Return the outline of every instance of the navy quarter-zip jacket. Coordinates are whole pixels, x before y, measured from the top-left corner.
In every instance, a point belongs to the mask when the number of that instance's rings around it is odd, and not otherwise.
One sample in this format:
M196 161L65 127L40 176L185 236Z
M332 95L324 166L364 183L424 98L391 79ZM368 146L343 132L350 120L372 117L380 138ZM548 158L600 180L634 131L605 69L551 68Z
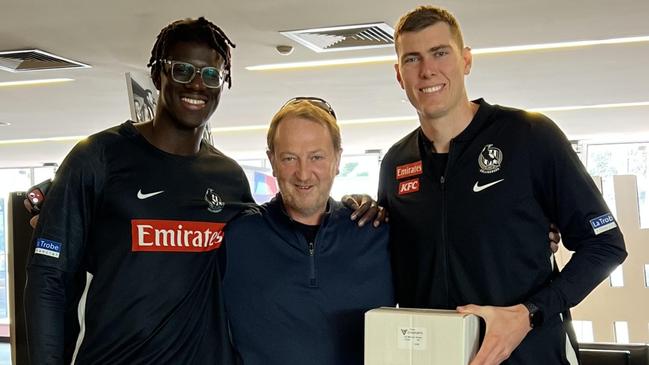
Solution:
M374 228L370 225L360 228L350 219L351 211L338 202L329 199L325 216L313 242L308 242L285 213L280 194L270 202L248 211L227 225L226 253L227 261L224 278L224 296L234 345L245 365L301 364L320 365L363 365L363 350L364 312L372 308L394 305L393 285L388 246L388 226Z

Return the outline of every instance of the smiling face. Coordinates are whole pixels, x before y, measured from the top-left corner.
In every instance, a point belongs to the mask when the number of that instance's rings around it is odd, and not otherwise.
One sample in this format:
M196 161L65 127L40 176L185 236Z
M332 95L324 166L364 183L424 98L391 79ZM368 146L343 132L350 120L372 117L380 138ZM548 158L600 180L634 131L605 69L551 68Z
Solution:
M278 124L274 136L274 142L273 151L267 152L273 168L273 174L277 178L283 202L287 212L291 218L305 224L318 224L326 206L334 179L338 172L341 151L336 151L330 131L325 125L308 119L294 116L287 116Z
M431 120L442 118L447 115L466 105L467 96L464 81L464 76L469 74L472 60L470 50L466 47L462 49L452 34L448 24L443 21L417 31L405 32L398 37L396 46L398 57L398 62L395 66L398 81L406 93L410 102L418 112L420 120Z
M172 79L169 66L165 64L160 73L160 77L157 86L160 91L160 96L158 108L159 119L180 129L192 129L201 128L206 124L218 105L222 88L205 88L200 75L196 75L190 83L182 84L177 82ZM193 42L177 42L170 47L166 59L190 63L199 68L207 66L212 66L224 69L224 59L217 51L206 44Z

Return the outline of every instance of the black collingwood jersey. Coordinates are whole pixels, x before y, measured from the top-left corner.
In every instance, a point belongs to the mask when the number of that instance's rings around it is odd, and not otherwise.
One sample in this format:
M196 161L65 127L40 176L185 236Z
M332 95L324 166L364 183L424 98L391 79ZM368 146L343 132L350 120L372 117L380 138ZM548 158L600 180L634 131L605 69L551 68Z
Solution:
M564 135L552 121L540 114L491 105L479 99L479 109L468 127L451 141L446 167L442 174L436 173L430 142L420 130L416 130L392 146L382 162L379 189L379 202L390 211L392 258L394 265L397 300L402 307L454 308L468 304L509 306L531 301L544 311L546 322L539 328L534 328L505 364L566 364L566 326L560 313L577 304L626 257L622 234L597 189ZM548 236L549 222L556 223L562 234L563 244L575 253L559 275L553 273Z
M89 272L92 276L85 299L85 326L81 332L75 356L76 364L228 364L232 361L221 296L217 253L223 239L223 226L252 200L247 179L239 165L211 146L204 144L196 156L179 156L166 153L149 144L129 121L122 125L94 135L79 143L66 158L58 172L43 209L34 238L34 252L29 263L30 281L34 271L43 268L58 270L64 274ZM47 338L42 345L38 333L30 333L31 355L47 360L47 354L38 354L40 345L46 353ZM44 290L62 290L47 283ZM35 308L32 312L45 311L49 308Z

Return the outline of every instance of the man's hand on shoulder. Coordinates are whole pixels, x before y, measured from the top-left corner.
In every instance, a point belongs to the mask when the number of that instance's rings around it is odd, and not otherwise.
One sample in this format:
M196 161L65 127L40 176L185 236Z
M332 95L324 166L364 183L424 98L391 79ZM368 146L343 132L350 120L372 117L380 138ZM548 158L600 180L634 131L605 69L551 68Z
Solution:
M32 217L29 222L31 227L34 228L36 227L38 221L39 215L37 214ZM24 205L26 209L28 212L32 213L32 208L31 204L28 199L24 199Z
M481 306L470 304L465 306L457 307L458 312L466 314L473 314L483 318L486 324L485 336L480 349L469 365L497 365L509 358L511 354L519 345L531 329L528 310L523 304L507 307Z
M354 210L350 218L354 221L358 219L358 226L360 227L364 226L368 221L373 221L373 227L378 227L383 222L388 222L388 217L387 210L383 207L379 206L369 195L363 194L354 194L350 195L345 195L341 198L341 202L347 207Z
M551 223L549 227L549 232L548 236L550 241L550 248L553 253L557 252L559 248L559 244L561 240L561 235L559 230L557 226L553 223Z

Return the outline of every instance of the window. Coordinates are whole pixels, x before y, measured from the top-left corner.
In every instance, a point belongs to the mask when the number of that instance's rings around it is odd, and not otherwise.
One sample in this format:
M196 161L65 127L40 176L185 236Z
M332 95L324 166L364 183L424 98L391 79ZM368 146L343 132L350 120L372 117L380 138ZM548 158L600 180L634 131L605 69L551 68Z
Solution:
M576 320L571 322L576 335L578 342L582 343L585 342L594 342L594 337L593 330L592 321L578 321Z
M270 163L266 157L261 157L263 158L254 158L240 159L236 159L237 162L242 166L258 167L263 168L269 168L270 170L271 166Z
M340 164L340 173L335 179L332 187L331 196L335 199L339 199L346 194L367 194L376 199L377 195L379 175L379 169L380 167L378 154L366 154L364 155L343 155Z
M602 185L604 198L612 211L615 212L615 200L612 179L612 175L635 175L637 179L638 191L638 203L640 214L640 226L643 228L649 228L649 143L620 143L618 144L607 144L589 145L587 155L587 170L592 176L602 176Z
M47 166L46 167L28 168L0 168L0 322L7 323L8 319L7 302L8 293L7 289L6 252L7 237L6 220L8 208L7 205L9 193L17 191L25 191L36 183L53 177L55 166Z
M4 318L8 317L7 304L7 293L6 259L6 255L5 242L6 238L5 219L5 199L0 196L0 318Z
M622 265L620 265L611 273L610 278L610 286L613 287L624 287L624 281Z
M623 344L629 344L628 323L625 321L615 321L614 324L615 337L616 343Z
M31 169L27 168L19 168L15 169L0 169L0 225L1 229L0 244L0 317L3 323L7 323L8 312L7 308L8 288L7 290L6 252L7 233L6 224L7 211L8 209L7 205L9 193L15 191L23 191L27 189L31 186L32 178Z
M31 186L51 178L53 177L55 172L58 165L51 166L46 166L33 168L32 171L33 178Z

